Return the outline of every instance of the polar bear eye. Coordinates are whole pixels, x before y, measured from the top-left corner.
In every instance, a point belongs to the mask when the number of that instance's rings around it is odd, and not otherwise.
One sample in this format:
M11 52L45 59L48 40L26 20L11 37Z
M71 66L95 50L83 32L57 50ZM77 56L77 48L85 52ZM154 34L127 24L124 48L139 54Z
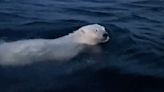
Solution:
M96 29L95 31L97 32L99 30Z

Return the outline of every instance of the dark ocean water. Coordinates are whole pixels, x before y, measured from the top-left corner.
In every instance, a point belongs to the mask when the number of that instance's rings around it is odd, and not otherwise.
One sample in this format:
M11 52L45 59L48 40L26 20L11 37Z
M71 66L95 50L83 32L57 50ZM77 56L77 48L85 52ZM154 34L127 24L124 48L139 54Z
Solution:
M102 50L101 53L93 54L93 53L81 55L76 58L61 65L55 65L52 63L39 63L28 66L18 67L8 67L0 66L0 92L164 92L164 0L0 0L0 40L13 41L23 39L46 38L51 39L65 35L84 25L95 23L98 23L105 26L110 35L111 39L110 42L101 46Z

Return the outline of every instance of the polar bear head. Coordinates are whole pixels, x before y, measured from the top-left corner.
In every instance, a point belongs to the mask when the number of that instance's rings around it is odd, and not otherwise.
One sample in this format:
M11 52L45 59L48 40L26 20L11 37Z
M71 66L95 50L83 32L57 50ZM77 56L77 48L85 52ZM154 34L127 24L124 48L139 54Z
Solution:
M106 28L98 24L94 24L85 26L82 27L77 30L80 35L79 34L77 38L79 38L78 41L83 44L90 45L95 45L100 43L104 43L108 41L109 40L109 36L105 29Z

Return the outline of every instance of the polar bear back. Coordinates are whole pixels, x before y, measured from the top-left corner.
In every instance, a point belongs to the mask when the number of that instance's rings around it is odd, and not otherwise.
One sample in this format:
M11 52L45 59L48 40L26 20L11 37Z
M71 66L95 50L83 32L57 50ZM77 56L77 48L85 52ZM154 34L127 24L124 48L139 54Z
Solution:
M72 43L69 41L68 41L65 43L61 41L55 41L55 42L52 40L38 39L34 39L36 40L25 40L19 41L8 43L4 43L0 45L0 60L1 58L0 64L19 64L26 64L39 61L50 60L65 60L73 57L79 52L81 48L80 47L82 46L75 45L75 43L70 44ZM69 44L66 43L70 42L69 43Z

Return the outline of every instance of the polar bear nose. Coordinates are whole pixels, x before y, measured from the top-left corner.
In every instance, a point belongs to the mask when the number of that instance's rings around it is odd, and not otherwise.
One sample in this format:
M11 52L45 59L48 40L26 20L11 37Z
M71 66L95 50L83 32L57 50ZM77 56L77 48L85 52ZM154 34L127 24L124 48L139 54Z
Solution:
M102 35L104 36L102 37L107 38L108 37L108 33L106 33Z

